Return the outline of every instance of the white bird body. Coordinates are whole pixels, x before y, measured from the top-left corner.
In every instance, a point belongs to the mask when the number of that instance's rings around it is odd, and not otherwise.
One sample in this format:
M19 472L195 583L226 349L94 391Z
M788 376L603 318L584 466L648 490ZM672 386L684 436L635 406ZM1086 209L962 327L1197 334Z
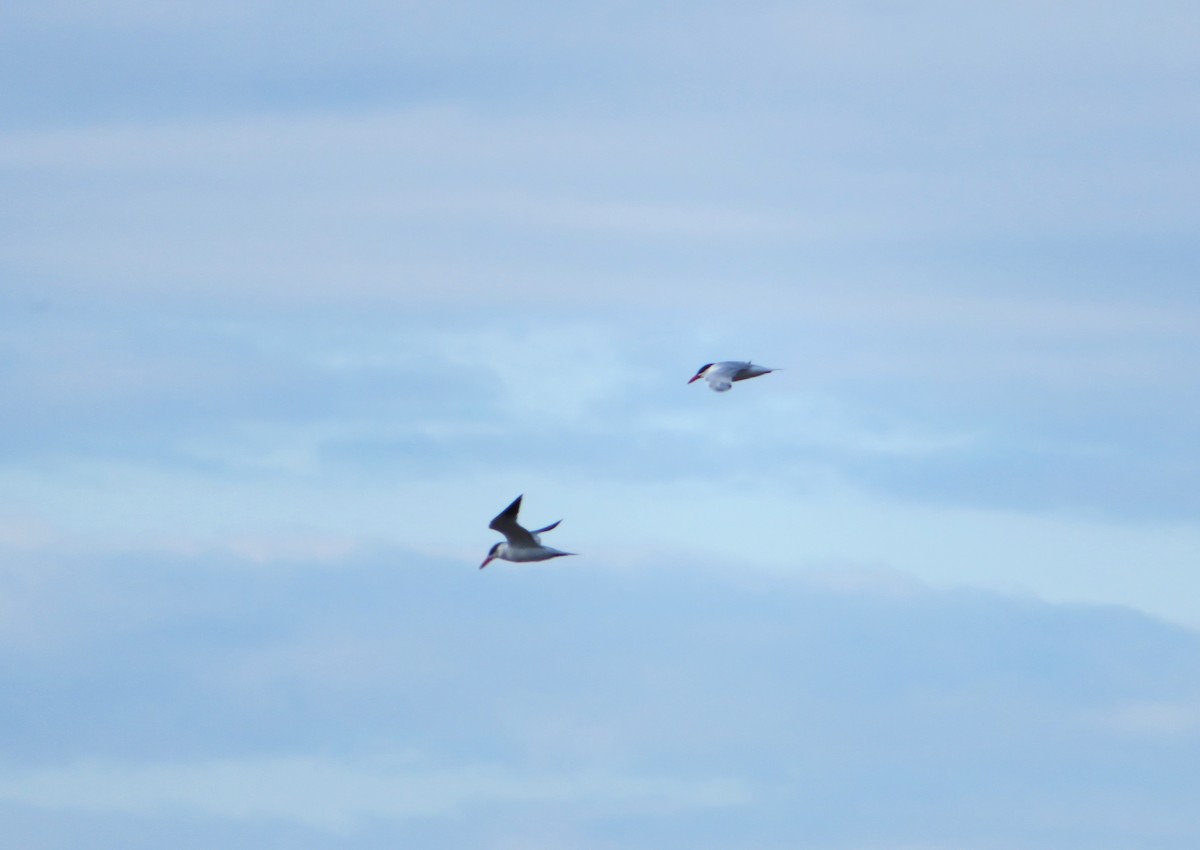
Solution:
M740 381L760 376L777 370L750 363L750 361L724 361L706 364L700 368L688 383L704 378L712 390L718 392L725 392L731 388L733 382Z
M504 535L506 540L493 546L480 568L486 567L492 560L497 559L513 562L526 562L541 561L574 554L542 545L539 535L557 527L562 520L531 532L518 524L517 518L523 496L519 496L489 523L489 528L498 531Z

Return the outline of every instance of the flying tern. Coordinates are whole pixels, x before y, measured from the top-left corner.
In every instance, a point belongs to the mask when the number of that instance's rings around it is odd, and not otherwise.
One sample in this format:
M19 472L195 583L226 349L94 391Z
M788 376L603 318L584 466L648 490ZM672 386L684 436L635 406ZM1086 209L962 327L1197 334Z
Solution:
M504 534L506 541L494 545L479 568L485 568L494 558L513 562L523 562L540 561L573 554L542 545L539 535L557 527L562 520L531 532L520 525L517 521L522 499L520 495L488 524L490 528Z
M713 391L724 392L730 389L733 382L740 381L766 374L777 370L753 364L748 361L725 361L705 364L688 382L689 384L701 378L705 379Z

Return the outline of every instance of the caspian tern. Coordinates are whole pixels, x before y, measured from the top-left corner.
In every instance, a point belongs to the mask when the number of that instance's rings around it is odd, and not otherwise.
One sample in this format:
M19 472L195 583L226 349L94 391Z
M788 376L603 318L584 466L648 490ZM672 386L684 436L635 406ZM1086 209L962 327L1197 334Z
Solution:
M507 541L494 544L479 569L485 568L494 558L514 562L526 562L546 560L557 557L575 554L543 546L538 535L551 530L558 526L561 520L543 528L530 532L516 521L523 497L519 496L489 523L489 528L502 533Z
M777 370L753 364L748 361L725 361L705 364L688 382L689 384L701 378L705 379L713 391L724 392L730 389L733 382L740 381L766 374Z

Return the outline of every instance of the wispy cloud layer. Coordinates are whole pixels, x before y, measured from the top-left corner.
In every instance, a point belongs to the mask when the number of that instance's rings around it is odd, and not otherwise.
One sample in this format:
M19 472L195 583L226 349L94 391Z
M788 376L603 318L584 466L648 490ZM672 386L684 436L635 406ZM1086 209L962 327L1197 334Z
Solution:
M312 829L341 833L357 831L369 820L400 821L437 817L456 817L489 806L568 807L585 810L610 809L620 816L739 806L748 802L750 792L734 781L607 775L514 775L508 768L483 765L431 770L412 764L413 758L388 759L376 757L354 761L298 757L187 764L144 765L85 763L61 769L42 770L0 779L0 800L63 812L80 812L151 817L178 816L225 819L281 821Z
M1197 9L1183 2L842 4L541 2L93 4L17 0L0 31L0 120L0 646L1 812L7 839L27 848L396 847L904 850L1192 850L1196 845L1196 634L1151 618L1199 624L1200 304L1197 294ZM578 557L570 566L475 569L494 537L485 521L518 493ZM701 363L729 357L783 368L720 396L684 382Z
M3 633L5 675L20 696L4 703L7 757L0 797L25 818L40 810L57 818L108 818L107 834L127 837L177 816L236 832L274 823L309 835L385 833L401 841L436 823L444 843L483 832L515 840L547 816L590 846L602 846L602 824L623 820L642 825L625 839L632 846L652 846L664 831L701 842L711 828L766 846L782 846L806 831L810 844L942 841L986 849L998 841L1037 847L1115 847L1162 838L1141 817L1181 805L1195 793L1196 724L1179 720L1196 699L1196 636L1124 610L1056 606L980 593L935 591L884 576L852 582L751 577L731 568L506 569L494 575L393 550L331 564L291 559L273 570L225 556L113 556L100 565L77 559L4 570L7 593L22 583L43 635ZM1194 818L1178 817L1170 827L1180 841L1200 829Z

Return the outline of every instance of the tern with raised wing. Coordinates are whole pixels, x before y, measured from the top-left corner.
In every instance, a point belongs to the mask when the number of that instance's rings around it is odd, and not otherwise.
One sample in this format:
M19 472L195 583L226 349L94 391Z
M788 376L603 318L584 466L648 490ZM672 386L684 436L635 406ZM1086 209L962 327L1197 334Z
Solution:
M557 557L576 554L558 550L541 544L539 535L557 527L562 520L531 532L520 525L517 520L523 496L519 496L489 523L489 528L502 533L507 541L494 544L479 569L485 568L492 560L498 559L514 562L524 562L541 561Z
M704 364L688 382L689 384L704 377L712 391L725 392L731 388L733 382L740 381L760 376L777 370L750 363L746 361L724 361Z

